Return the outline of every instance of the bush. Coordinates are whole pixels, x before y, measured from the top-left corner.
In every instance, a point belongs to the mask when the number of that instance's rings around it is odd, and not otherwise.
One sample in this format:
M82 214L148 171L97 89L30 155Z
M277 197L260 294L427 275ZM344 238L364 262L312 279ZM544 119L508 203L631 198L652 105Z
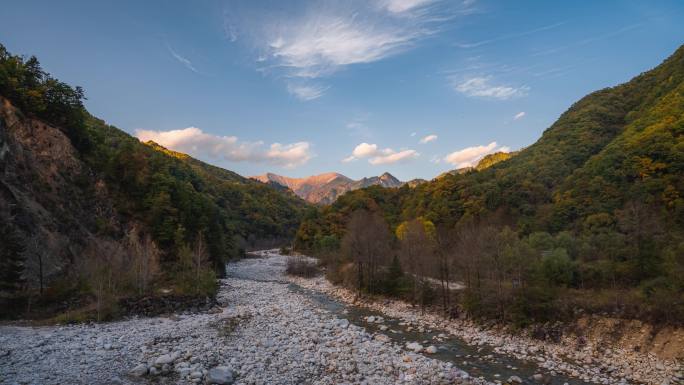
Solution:
M290 275L298 276L302 277L309 278L317 276L320 272L315 261L313 261L305 257L289 257L287 260L286 269L286 273Z

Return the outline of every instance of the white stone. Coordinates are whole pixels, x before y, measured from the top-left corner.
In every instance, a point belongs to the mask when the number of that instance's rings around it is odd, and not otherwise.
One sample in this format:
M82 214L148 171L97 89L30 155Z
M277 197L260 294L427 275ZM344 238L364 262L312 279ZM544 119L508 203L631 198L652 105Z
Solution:
M145 375L146 373L147 375L148 370L147 366L144 364L140 364L135 367L129 371L129 375L130 374L136 377L140 377Z

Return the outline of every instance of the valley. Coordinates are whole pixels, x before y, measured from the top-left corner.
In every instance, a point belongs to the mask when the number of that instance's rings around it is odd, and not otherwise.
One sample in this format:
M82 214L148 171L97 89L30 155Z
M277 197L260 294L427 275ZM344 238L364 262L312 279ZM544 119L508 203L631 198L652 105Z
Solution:
M684 385L684 44L684 3L656 0L648 6L610 2L510 4L501 0L375 0L271 2L238 0L202 2L90 2L74 0L74 4L7 2L0 19L0 385L162 385L166 384L305 385Z
M227 265L227 278L222 280L217 297L218 305L204 313L187 312L160 317L131 319L108 323L53 327L0 326L0 341L3 359L0 363L0 383L27 383L54 384L76 381L92 384L134 384L144 380L189 384L203 382L221 384L336 384L350 382L381 384L490 384L498 380L513 384L594 384L637 383L660 384L676 375L677 367L646 354L638 361L622 362L626 358L617 350L613 356L575 364L565 360L566 353L553 346L484 331L421 314L399 303L353 304L352 296L340 292L322 278L306 279L288 277L284 274L287 257L272 250L256 253L252 257ZM624 376L627 367L634 369L631 375Z

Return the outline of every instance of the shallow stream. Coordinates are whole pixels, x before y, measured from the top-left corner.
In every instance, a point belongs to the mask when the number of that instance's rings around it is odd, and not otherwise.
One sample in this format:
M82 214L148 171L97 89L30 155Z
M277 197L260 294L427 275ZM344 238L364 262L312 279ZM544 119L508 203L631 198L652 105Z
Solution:
M549 384L556 385L589 385L590 383L558 374L550 376L547 369L541 368L534 362L520 360L510 356L497 353L489 346L474 346L441 330L427 330L420 332L416 328L404 324L401 320L388 317L382 313L363 307L348 305L342 303L321 292L304 288L294 284L289 284L290 289L311 298L323 308L355 325L363 327L370 332L377 332L385 334L398 344L402 346L410 342L417 342L426 347L433 345L438 349L436 353L427 355L432 358L450 362L474 377L481 377L492 382L504 382L511 376L518 376L526 384L541 384L530 377L537 373L545 374ZM384 318L382 323L370 323L365 320L370 316ZM389 328L385 331L381 331L382 324ZM439 338L439 334L446 335L446 338Z

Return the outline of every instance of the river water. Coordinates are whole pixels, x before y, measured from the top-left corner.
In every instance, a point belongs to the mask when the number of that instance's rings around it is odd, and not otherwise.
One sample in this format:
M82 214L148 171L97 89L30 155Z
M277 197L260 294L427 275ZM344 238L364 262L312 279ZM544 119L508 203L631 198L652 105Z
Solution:
M426 354L432 358L451 362L474 377L480 377L493 382L499 381L504 382L511 376L518 376L523 380L523 384L541 384L530 377L538 373L546 374L546 383L554 385L587 385L591 383L557 374L552 376L548 375L547 370L539 367L535 362L523 361L513 357L496 353L490 346L473 346L460 339L440 330L433 330L421 332L414 328L408 331L409 326L403 325L401 321L364 307L353 306L344 304L318 291L303 288L294 284L290 284L290 290L303 294L317 302L320 306L341 318L345 318L351 323L365 328L370 332L377 332L385 334L395 342L402 346L409 342L417 342L426 347L434 344L438 349L436 354ZM384 318L382 323L370 323L365 320L370 316ZM389 329L384 331L380 329L381 325L386 325ZM440 334L448 336L445 338L437 339Z
M426 347L433 345L438 349L435 354L425 354L432 358L452 363L473 377L481 377L492 382L505 382L511 376L518 376L524 384L535 385L542 383L554 385L588 385L592 383L558 374L550 374L547 369L539 367L536 362L526 361L494 352L492 346L474 346L457 337L453 336L442 330L430 330L420 331L405 324L400 320L389 317L384 314L367 308L345 304L319 291L308 289L291 283L287 286L294 292L305 295L324 309L341 318L347 319L350 323L363 327L370 332L384 333L400 346L410 342L417 342ZM245 276L243 267L240 278L259 280L284 282L284 259L275 260L271 258L260 258L254 261L252 270L248 269ZM383 323L366 322L369 316L382 317ZM531 378L534 374L544 374L544 382L538 382ZM387 326L387 330L381 330L382 325Z

